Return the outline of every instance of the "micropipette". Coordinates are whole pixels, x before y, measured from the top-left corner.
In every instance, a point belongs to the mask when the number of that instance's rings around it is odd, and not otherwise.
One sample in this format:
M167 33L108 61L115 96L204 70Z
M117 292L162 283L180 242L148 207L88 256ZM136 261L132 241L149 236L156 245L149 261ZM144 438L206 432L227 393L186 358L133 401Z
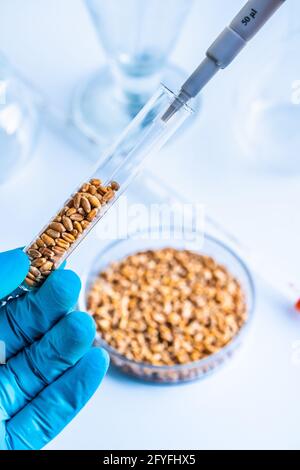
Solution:
M225 28L212 44L207 51L204 59L182 86L178 95L161 119L166 122L183 106L196 96L218 71L227 67L241 51L250 39L252 39L261 28L275 12L286 0L249 0L232 21L229 26Z
M206 57L182 86L179 93L165 113L162 117L162 121L166 122L203 89L206 84L210 81L219 70L227 67L245 46L256 34L281 5L286 1L284 0L249 0L232 21L229 26L225 28L209 48L206 53ZM287 297L294 301L299 293L295 283L278 282L281 291L284 291ZM300 312L300 297L295 303L295 308ZM274 274L270 278L274 278ZM269 276L264 276L268 279Z

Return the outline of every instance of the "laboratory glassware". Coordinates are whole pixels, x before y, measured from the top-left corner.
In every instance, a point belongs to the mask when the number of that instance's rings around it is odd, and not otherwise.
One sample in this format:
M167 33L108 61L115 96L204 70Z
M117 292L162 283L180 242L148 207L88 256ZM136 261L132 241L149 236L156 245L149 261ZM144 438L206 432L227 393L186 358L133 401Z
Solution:
M283 175L292 175L300 171L300 157L299 153L300 143L299 123L300 119L300 65L297 59L299 50L300 32L299 20L300 10L299 1L289 0L284 20L285 30L276 44L276 54L272 54L270 60L261 67L254 76L243 77L238 87L235 114L235 119L233 124L234 134L240 150L239 156L248 167L254 170Z
M185 73L178 67L167 62L168 58L175 45L187 14L192 6L193 0L109 0L85 0L86 5L92 19L97 34L107 56L108 64L99 70L77 89L73 104L73 111L75 122L84 133L104 147L113 141L140 110L152 95L162 81L171 90L177 90L184 79Z
M162 117L176 97L168 88L162 85L103 158L91 176L80 185L64 203L41 231L25 249L31 261L30 270L23 286L23 290L40 285L54 269L58 268L104 215L110 207L126 189L140 169L148 155L161 147L193 111L187 104L167 122L163 121Z
M80 309L87 311L87 300L90 289L100 272L104 270L114 261L118 261L137 252L170 247L178 249L186 249L211 257L226 267L231 274L238 280L244 293L247 312L247 319L237 334L228 344L218 351L200 360L187 363L169 366L157 366L129 359L105 342L97 332L95 344L108 350L112 363L126 373L147 381L163 383L176 383L190 381L206 377L217 370L231 358L243 341L253 318L255 302L255 291L252 277L243 260L236 255L232 249L219 240L207 234L204 235L203 244L199 246L198 240L202 235L197 236L195 242L187 241L176 236L166 240L162 228L146 227L144 232L132 233L124 240L116 240L105 246L92 261L86 272L82 275L83 288L80 295L79 304ZM182 226L177 230L182 235ZM175 226L172 231L177 231ZM168 228L164 229L169 233Z
M31 159L39 128L38 110L27 87L17 72L0 50L0 184L4 184L9 180L25 169Z

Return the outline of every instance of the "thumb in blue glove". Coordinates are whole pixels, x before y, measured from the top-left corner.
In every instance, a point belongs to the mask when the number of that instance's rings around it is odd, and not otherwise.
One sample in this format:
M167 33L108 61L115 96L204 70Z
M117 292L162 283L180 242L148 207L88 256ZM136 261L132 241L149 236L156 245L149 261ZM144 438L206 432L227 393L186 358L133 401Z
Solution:
M77 300L80 289L80 280L74 272L66 270L58 270L53 273L39 289L9 302L0 309L0 346L5 344L7 363L0 366L0 449L40 449L56 436L74 417L86 403L98 387L107 370L109 361L105 351L91 347L95 333L94 323L90 316L82 312L71 312ZM26 255L20 249L0 254L0 298L6 296L20 284L27 274L29 263Z

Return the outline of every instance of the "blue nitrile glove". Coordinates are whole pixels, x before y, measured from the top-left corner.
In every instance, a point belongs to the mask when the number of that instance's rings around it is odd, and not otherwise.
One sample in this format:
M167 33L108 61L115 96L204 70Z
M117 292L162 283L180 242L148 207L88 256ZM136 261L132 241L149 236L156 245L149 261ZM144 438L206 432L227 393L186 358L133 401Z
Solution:
M76 274L71 271L58 270L53 273L39 289L20 298L10 301L0 309L0 348L5 346L7 363L0 366L0 449L40 449L58 434L74 417L85 404L96 390L108 368L108 357L105 351L91 347L95 333L94 320L84 312L70 312L76 303L80 288L80 281ZM20 250L14 250L0 254L0 298L5 297L19 285L25 277L29 266L27 256Z

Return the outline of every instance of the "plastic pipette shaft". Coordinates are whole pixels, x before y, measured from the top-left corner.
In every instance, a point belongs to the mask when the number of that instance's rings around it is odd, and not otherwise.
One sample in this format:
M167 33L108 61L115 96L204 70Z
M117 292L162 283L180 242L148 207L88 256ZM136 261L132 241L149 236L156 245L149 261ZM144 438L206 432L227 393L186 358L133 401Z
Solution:
M176 98L162 118L165 122L192 98L196 96L200 91L213 77L220 69L223 69L229 65L244 47L247 43L262 27L286 0L249 0L232 21L229 26L224 29L212 44L207 51L204 59L182 86L177 98Z

